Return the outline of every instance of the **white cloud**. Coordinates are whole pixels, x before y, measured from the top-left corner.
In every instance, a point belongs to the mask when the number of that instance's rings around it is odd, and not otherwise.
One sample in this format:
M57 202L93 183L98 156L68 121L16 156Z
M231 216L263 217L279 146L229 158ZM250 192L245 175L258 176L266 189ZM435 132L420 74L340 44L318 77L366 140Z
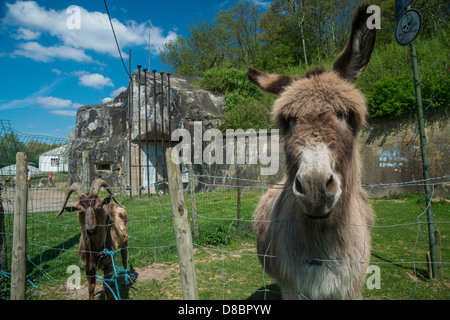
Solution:
M49 9L39 6L35 1L18 1L13 4L6 3L7 11L4 21L6 25L21 27L15 36L20 35L21 39L34 40L41 32L59 39L62 44L47 48L53 50L43 50L44 47L36 43L30 44L20 44L20 49L14 54L33 58L31 49L39 50L34 60L48 62L55 58L62 58L80 61L95 62L84 51L91 50L103 54L108 54L115 57L119 56L107 14L96 11L92 12L80 7L80 29L68 29L67 22L73 13L64 9L60 10ZM148 46L148 37L149 27L148 22L139 23L133 20L124 23L112 17L112 22L121 48L141 46ZM170 31L166 36L164 30L156 26L152 26L151 33L151 48L154 53L159 53L162 44L176 38L176 32ZM57 54L47 53L56 50ZM122 53L126 59L127 53Z
M83 106L83 104L77 103L73 103L72 107L78 109L78 108Z
M52 83L40 89L39 91L35 92L27 97L20 99L13 100L5 103L1 103L0 106L0 111L3 110L7 110L25 108L37 103L37 99L52 92L57 84L61 81L61 79L57 79Z
M68 108L73 106L73 104L71 100L66 100L54 97L48 96L50 97L38 97L37 100L38 103L45 108L53 109L58 108Z
M56 115L66 116L70 116L72 117L76 116L77 111L69 110L53 110L49 112Z
M82 50L67 46L59 46L45 47L36 42L31 42L21 43L18 45L19 49L15 50L12 54L12 56L22 56L27 57L36 61L46 62L50 62L57 58L68 60L74 60L80 62L93 62L93 59L89 56L85 54L83 50Z
M112 81L109 77L105 77L102 75L97 73L91 74L87 72L83 71L79 71L81 72L75 72L74 74L78 76L79 76L79 84L83 86L90 87L97 89L102 89L106 86L110 87L114 87L114 85Z
M272 3L269 1L263 1L257 0L253 0L253 3L258 6L260 6L264 8L266 8Z
M48 109L50 113L63 116L76 116L76 110L83 105L75 103L70 100L49 96L43 96L51 93L56 85L61 80L57 80L52 83L42 88L38 91L25 98L10 101L6 103L0 104L0 111L5 110L18 109L25 108L29 107L33 105L40 105L46 109Z
M151 49L152 53L157 54L159 54L162 48L163 44L164 44L176 39L178 35L175 31L169 31L167 35L168 36L164 36L164 30L159 27L152 26L150 34L151 42ZM148 44L148 34L148 29L146 29L147 37L146 43Z
M116 97L121 93L126 90L128 90L126 89L128 88L123 86L113 91L111 94L112 97Z
M121 93L126 90L128 88L123 86L117 89L110 93L111 97L107 97L103 99L102 103L106 103L111 102L115 99L112 97L116 97Z
M28 29L24 28L19 28L17 31L17 33L12 35L12 37L18 40L34 40L40 37L41 33L40 32L32 31Z
M46 109L50 109L49 113L57 115L66 116L76 116L77 109L82 106L81 104L72 102L71 100L63 99L55 97L50 96L46 97L38 97L35 101Z

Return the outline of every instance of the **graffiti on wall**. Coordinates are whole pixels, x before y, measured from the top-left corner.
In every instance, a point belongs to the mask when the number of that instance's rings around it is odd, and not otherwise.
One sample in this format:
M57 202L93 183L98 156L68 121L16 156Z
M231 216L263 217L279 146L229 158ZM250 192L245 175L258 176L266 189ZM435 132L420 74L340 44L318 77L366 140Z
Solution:
M400 156L399 150L396 150L392 151L384 151L379 158L379 167L382 168L391 168L400 169L408 159L406 158L408 157Z

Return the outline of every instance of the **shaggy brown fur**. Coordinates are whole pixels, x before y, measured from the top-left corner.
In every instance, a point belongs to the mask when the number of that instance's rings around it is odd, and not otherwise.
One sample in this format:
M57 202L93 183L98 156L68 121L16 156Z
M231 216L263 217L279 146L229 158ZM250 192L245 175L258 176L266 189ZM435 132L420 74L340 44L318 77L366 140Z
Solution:
M358 134L366 119L367 111L364 98L352 83L362 72L370 59L375 37L375 29L369 30L366 26L366 4L358 9L354 19L349 43L337 59L333 70L315 69L300 78L289 78L285 76L271 75L253 69L249 69L249 79L264 90L279 94L273 109L274 121L284 135L287 172L281 183L284 187L270 190L263 196L254 214L259 258L267 273L275 279L281 288L284 298L291 299L301 298L316 299L349 299L357 297L362 287L370 256L370 227L373 223L373 215L370 207L365 200L366 196L360 185L361 179L361 164L358 147ZM306 153L310 155L321 154L325 158L309 160L314 169L307 176L310 180L302 181L305 166L302 158ZM328 214L307 211L331 207ZM328 168L323 178L317 168ZM315 162L323 164L314 168ZM329 158L331 162L323 162Z

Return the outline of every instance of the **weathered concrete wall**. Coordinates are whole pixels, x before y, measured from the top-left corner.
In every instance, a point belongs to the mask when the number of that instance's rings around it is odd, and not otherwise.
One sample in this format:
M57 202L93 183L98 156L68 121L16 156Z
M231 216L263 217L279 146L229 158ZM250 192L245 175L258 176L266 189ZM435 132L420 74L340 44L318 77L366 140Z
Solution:
M367 128L362 132L361 141L362 146L361 153L364 171L363 180L363 185L398 184L386 188L382 187L370 188L372 196L379 196L400 193L423 192L423 185L409 186L404 182L423 180L422 159L418 123L415 116L408 118L396 120L372 120ZM428 114L425 122L428 152L428 158L430 166L430 178L437 178L450 175L450 147L449 143L450 133L450 125L448 115L445 111L440 113ZM446 179L437 179L435 191L438 195L450 195L449 185L440 183Z
M196 88L192 85L193 78L178 76L171 76L170 102L167 90L167 75L164 75L164 87L162 91L160 74L156 75L156 91L154 88L153 74L147 74L147 85L145 85L145 77L142 71L140 75L141 84L139 87L139 71L134 71L130 88L123 92L111 102L102 104L79 107L77 114L75 138L71 145L69 157L69 183L82 182L87 188L88 182L100 176L111 186L129 187L130 167L131 163L132 188L138 187L139 175L144 181L144 147L146 140L153 143L155 138L154 129L156 124L157 133L156 138L159 145L162 140L169 141L169 120L171 130L178 128L191 128L194 121L202 121L207 129L216 125L217 119L223 112L224 100L204 90ZM164 124L161 115L161 92L164 97ZM98 170L98 164L110 164L109 170ZM132 89L132 94L131 111L129 105L129 93ZM167 109L169 102L171 107L170 120ZM154 91L158 103L154 104ZM139 154L141 159L141 166L139 166ZM169 146L166 141L165 147ZM129 153L131 147L131 158Z
M114 185L123 184L125 180L125 152L127 149L127 142L124 138L124 134L126 126L126 118L123 113L127 106L119 99L114 102L99 105L85 106L80 108L77 113L77 123L74 142L73 140L69 155L69 183L78 182L82 182L84 187L88 187L91 181L98 177L102 178L110 185ZM111 167L107 170L96 170L96 164L100 163L110 163Z
M178 76L170 76L170 99L167 91L168 79L168 75L163 75L163 89L161 89L161 77L159 73L156 74L156 91L154 87L153 73L147 74L147 78L143 72L134 71L133 76L133 100L131 141L137 141L139 138L144 141L147 129L149 141L154 141L154 127L156 123L158 133L157 139L161 141L162 124L164 127L164 137L165 141L169 141L169 129L168 102L171 105L170 126L172 131L177 128L184 128L194 121L202 121L207 123L209 119L214 119L220 116L223 112L224 100L221 98L201 89L195 88L191 83L197 79L192 77ZM147 127L145 127L146 117L145 101L147 98ZM163 101L163 106L164 121L162 121L161 110L161 101ZM141 122L140 133L139 131L138 120L140 116ZM155 108L155 91L156 93L156 111ZM155 121L155 110L156 112L156 122ZM139 87L139 78L141 84Z

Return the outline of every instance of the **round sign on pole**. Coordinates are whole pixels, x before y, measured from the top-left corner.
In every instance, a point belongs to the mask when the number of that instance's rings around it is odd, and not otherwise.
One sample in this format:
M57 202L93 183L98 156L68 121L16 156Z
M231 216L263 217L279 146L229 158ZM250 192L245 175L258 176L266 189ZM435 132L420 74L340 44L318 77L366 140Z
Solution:
M408 45L414 41L418 35L420 30L422 21L420 12L415 9L408 9L401 15L397 22L395 33L395 38L398 44L402 46Z

